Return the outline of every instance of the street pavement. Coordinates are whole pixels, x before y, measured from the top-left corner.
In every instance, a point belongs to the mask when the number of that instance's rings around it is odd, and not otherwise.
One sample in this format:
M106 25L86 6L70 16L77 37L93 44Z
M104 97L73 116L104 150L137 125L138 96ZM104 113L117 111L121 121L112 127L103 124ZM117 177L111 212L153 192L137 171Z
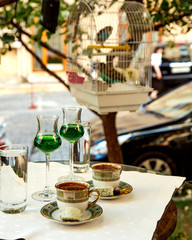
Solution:
M36 116L40 114L57 114L59 117L58 128L59 130L62 123L63 118L62 107L69 105L79 106L74 97L65 89L63 85L59 84L46 83L44 84L34 84L32 87L30 84L0 85L0 117L3 117L6 123L6 136L8 140L12 143L25 144L29 146L29 157L31 152L33 144L33 140L35 136L37 129L37 123ZM68 160L69 153L68 148L68 142L62 139L62 146L57 150L51 154L51 160ZM87 108L81 105L82 109L82 113L81 118L84 121L89 121L95 117L94 113ZM36 148L31 157L30 161L45 161L45 155ZM31 109L33 105L37 108Z

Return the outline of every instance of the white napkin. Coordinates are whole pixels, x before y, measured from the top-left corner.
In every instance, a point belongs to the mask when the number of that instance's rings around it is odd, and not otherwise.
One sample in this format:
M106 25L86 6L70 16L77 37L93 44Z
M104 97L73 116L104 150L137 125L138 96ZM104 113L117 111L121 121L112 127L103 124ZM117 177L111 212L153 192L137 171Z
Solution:
M10 239L18 237L22 237L28 240L43 240L41 239L52 240L58 239L65 240L71 239L96 240L100 239L111 240L122 239L137 240L150 240L152 237L156 227L157 222L161 217L176 188L179 188L185 179L184 177L165 176L147 173L141 173L133 171L128 172L123 171L120 179L132 185L133 189L132 193L120 198L112 200L99 200L98 204L103 208L103 213L101 217L88 223L74 226L69 226L53 222L45 218L40 214L40 210L46 203L34 201L31 197L32 193L43 188L45 183L45 163L29 163L28 200L28 207L23 213L17 214L5 214L0 211L0 237ZM58 163L51 163L50 170L51 168L51 185L54 186L60 176L68 174L69 167ZM87 180L91 180L91 172L79 175Z

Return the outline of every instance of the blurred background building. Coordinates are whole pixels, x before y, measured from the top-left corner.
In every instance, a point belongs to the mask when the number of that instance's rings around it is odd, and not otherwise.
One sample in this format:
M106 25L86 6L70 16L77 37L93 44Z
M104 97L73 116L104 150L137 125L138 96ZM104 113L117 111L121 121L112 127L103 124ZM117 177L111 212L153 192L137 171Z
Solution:
M43 70L41 66L27 50L23 47L19 41L18 41L11 44L12 50L8 52L4 55L1 55L0 74L0 82L2 83L33 82L44 82L45 80L49 82L56 82L57 80L50 76ZM66 67L66 61L60 58L52 53L46 49L42 47L36 46L31 46L32 49L34 49L36 54L42 59L44 64L50 69L58 73L61 78L66 79L65 71ZM63 36L56 32L48 41L49 46L54 46L55 49L60 51L66 54L66 47L63 40ZM46 31L44 33L42 41L46 41Z

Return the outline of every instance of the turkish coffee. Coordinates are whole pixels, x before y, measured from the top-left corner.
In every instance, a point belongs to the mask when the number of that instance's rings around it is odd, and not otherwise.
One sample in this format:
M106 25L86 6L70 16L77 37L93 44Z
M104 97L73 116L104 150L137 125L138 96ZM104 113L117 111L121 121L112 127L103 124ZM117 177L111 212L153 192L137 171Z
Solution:
M82 183L74 182L61 182L63 183L59 183L56 187L59 189L64 190L75 191L84 190L88 188L88 186Z
M114 165L110 164L112 165L108 164L98 164L100 165L96 165L92 167L93 169L107 171L112 171L117 170L120 168L118 166Z

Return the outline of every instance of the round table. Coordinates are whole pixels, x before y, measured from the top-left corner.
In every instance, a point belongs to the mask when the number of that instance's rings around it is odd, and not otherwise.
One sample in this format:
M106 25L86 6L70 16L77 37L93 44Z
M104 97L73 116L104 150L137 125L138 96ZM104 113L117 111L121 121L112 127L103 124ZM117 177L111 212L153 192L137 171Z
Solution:
M168 239L174 231L176 227L177 221L177 208L173 200L171 199L169 203L167 205L161 218L157 223L157 224L152 240L157 240ZM123 170L126 171L134 171L146 173L157 174L166 175L159 172L157 172L134 166L130 165L120 164L118 165L121 165ZM62 161L53 160L56 162L63 163L67 165L68 163L67 161L61 162ZM91 161L90 165L92 165L96 163L95 161ZM99 163L98 160L97 163Z
M175 230L177 222L177 209L176 205L172 199L171 199L167 206L166 207L164 212L160 220L158 221L156 229L153 236L152 240L165 240L169 238ZM164 174L157 172L134 166L122 164L118 164L121 165L123 170L126 171L136 171L149 173L154 174L160 174L164 175ZM91 165L95 163L96 162L91 162Z

